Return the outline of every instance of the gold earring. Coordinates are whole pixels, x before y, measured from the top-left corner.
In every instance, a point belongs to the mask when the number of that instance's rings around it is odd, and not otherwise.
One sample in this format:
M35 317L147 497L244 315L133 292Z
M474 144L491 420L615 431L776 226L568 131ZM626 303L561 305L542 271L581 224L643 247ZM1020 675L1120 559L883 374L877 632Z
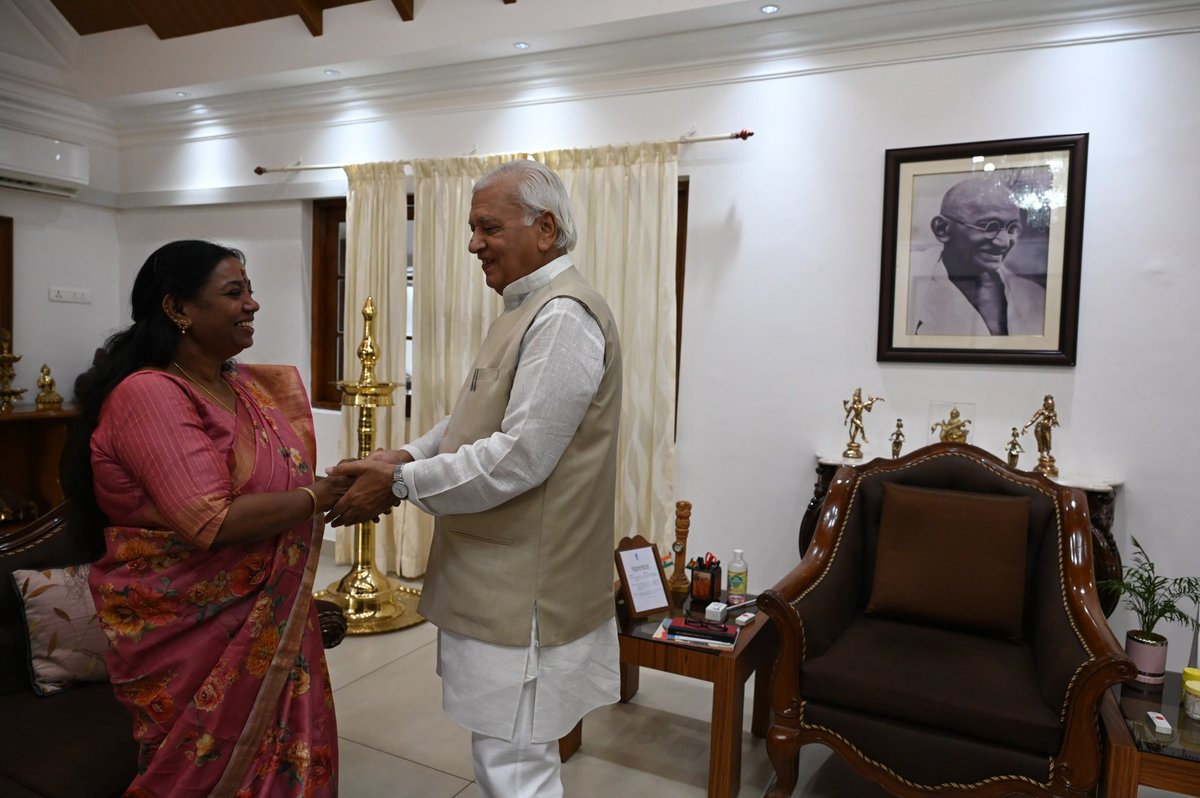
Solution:
M191 321L184 318L176 318L174 321L179 330L181 335L185 335L187 332L191 325Z

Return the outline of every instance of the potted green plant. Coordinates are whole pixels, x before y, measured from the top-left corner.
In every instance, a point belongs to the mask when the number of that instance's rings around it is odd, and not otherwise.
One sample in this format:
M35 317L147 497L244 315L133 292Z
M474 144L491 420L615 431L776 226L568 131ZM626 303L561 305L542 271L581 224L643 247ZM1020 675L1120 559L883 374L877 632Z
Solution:
M1168 640L1153 630L1160 621L1176 622L1194 630L1198 625L1197 617L1185 611L1185 600L1200 608L1200 577L1166 577L1157 573L1155 566L1138 540L1131 538L1134 547L1133 564L1124 566L1121 579L1102 580L1099 584L1100 591L1110 594L1115 593L1123 599L1123 607L1137 616L1139 628L1126 632L1126 651L1139 670L1135 680L1148 684L1161 684L1165 676Z

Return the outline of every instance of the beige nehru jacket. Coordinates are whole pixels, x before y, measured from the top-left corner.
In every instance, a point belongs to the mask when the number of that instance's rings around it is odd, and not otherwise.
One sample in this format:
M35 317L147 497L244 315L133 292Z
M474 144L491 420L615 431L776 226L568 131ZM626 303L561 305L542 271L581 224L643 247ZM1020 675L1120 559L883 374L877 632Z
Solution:
M553 298L569 297L579 301L598 322L605 339L603 374L597 390L575 434L546 482L492 509L478 513L438 516L419 611L441 629L501 645L528 647L533 610L536 605L541 646L561 645L588 633L613 614L613 569L616 450L621 398L621 354L615 322L606 301L571 266L525 299L520 306L504 313L492 324L463 386L442 439L439 453L451 452L500 430L517 370L518 357L523 337L540 309Z

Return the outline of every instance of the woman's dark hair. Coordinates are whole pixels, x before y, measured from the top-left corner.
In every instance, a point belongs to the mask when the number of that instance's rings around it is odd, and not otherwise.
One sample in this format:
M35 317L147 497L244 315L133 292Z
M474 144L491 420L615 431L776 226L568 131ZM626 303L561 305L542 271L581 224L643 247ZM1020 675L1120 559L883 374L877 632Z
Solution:
M91 462L90 439L98 423L100 411L107 397L124 378L137 370L149 367L164 368L174 359L180 336L180 330L165 313L162 305L163 299L168 294L181 301L195 301L218 265L231 256L244 264L245 258L241 251L202 240L182 240L166 244L150 255L137 274L131 296L133 324L109 337L102 349L97 351L93 367L76 381L75 388L79 415L70 432L64 451L61 478L65 493L72 503L71 533L88 544L93 556L99 556L103 549L102 528L108 523L95 500Z

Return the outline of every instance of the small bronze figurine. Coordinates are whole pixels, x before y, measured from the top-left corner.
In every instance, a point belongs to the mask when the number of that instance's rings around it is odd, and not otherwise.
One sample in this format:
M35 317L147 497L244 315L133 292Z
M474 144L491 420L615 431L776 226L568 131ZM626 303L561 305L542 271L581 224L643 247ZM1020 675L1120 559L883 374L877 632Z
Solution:
M890 436L892 443L891 451L893 458L897 458L900 454L902 446L905 440L905 435L903 431L903 420L898 418L896 421L896 428Z
M946 442L966 443L969 425L973 422L969 419L962 419L960 412L957 407L952 407L948 419L936 422L931 427L931 432L940 427L939 441Z
M1052 428L1059 426L1053 395L1046 394L1044 398L1043 404L1033 415L1021 431L1026 432L1032 425L1039 455L1037 465L1034 470L1049 476L1055 476L1059 474L1054 458L1051 453L1051 446Z
M865 403L862 398L861 387L855 389L851 400L843 400L843 405L845 410L844 425L849 425L850 431L850 438L846 449L842 452L843 457L853 459L862 459L861 445L856 440L856 436L861 436L863 443L868 442L862 420L862 414L864 410L870 412L874 404L878 401L884 401L879 397L869 396Z
M1010 467L1016 468L1018 464L1019 455L1025 451L1018 440L1019 434L1017 427L1012 427L1011 432L1011 438L1007 443L1005 449L1007 456L1007 462Z
M35 399L37 410L61 409L63 398L55 391L56 383L47 364L43 364L40 371L40 375L37 381L39 392Z

